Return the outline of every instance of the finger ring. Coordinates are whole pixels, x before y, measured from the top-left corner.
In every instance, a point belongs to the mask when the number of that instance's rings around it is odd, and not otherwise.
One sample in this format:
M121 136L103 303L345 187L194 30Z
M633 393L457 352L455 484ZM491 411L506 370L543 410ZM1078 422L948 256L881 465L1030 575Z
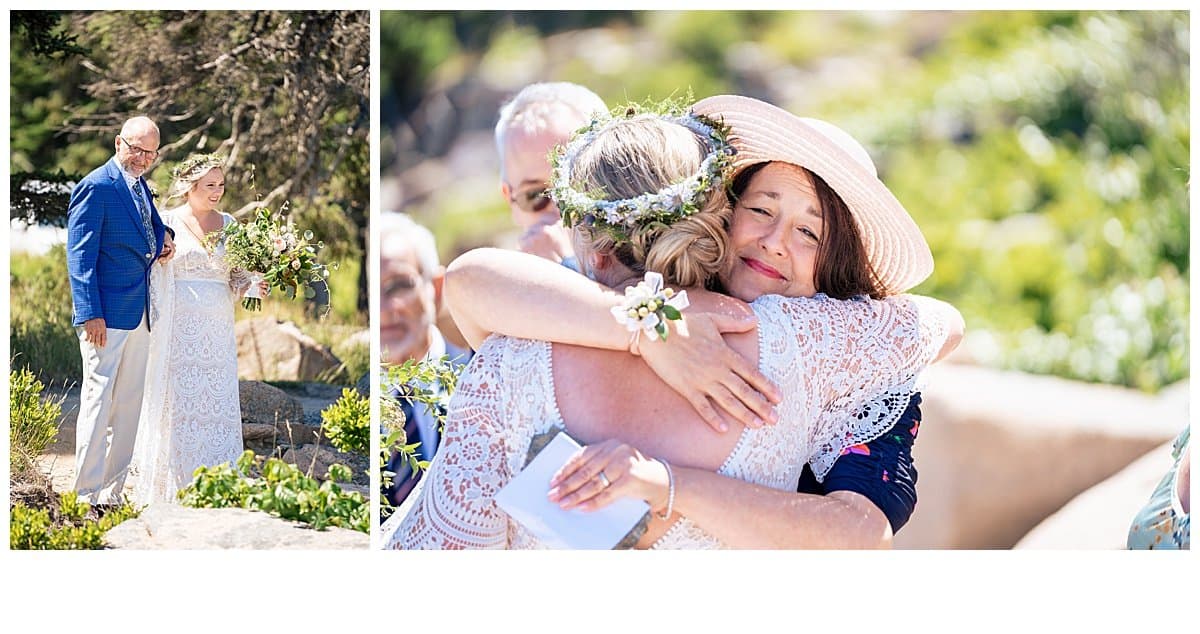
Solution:
M605 473L602 470L597 477L601 483L603 488L608 488L611 484L610 480L607 477Z

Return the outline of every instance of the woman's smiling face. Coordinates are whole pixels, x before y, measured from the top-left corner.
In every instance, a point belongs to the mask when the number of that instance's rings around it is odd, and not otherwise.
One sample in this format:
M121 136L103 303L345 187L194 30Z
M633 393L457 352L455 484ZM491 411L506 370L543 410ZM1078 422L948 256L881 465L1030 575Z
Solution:
M194 183L188 195L188 201L194 210L205 211L215 209L223 196L225 189L225 181L222 168L213 167L198 180Z
M766 293L793 297L807 297L816 294L815 277L818 249L825 236L822 208L814 185L805 170L789 163L771 162L752 176L745 190L735 203L730 230L731 257L720 277L727 293L748 303Z

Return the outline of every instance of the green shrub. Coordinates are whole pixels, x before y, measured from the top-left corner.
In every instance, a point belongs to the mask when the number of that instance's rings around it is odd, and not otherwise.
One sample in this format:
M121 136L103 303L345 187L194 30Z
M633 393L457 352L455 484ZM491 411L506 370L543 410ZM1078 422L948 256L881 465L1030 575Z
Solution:
M126 520L137 516L137 512L130 504L124 504L107 511L97 519L89 519L91 508L87 502L80 500L74 490L60 494L59 507L56 511L57 521L52 519L52 509L33 509L19 503L12 507L10 521L10 550L94 550L104 548L104 533Z
M319 531L331 526L348 528L365 533L370 532L369 503L359 492L345 492L335 483L348 481L352 475L349 468L339 464L330 465L325 482L306 476L296 466L276 458L263 460L247 449L233 466L226 464L198 467L193 482L178 493L181 504L198 508L214 508L235 507L262 511L281 518L302 522ZM253 475L256 469L261 475Z
M56 437L61 410L62 399L43 401L41 397L44 386L28 369L10 371L10 473L18 473L32 467L36 460Z
M66 266L65 248L62 244L53 246L45 255L14 254L11 259L10 292L10 341L14 367L30 368L42 381L58 381L64 383L80 380L82 372L78 338L72 325L73 308Z
M368 454L370 445L370 402L368 397L361 395L354 389L343 388L341 397L321 412L323 433L334 447L341 451Z

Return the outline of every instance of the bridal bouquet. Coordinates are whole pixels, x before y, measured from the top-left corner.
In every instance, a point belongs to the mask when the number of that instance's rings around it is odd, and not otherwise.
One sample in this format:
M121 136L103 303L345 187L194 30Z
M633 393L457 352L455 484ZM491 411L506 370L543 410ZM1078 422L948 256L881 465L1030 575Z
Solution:
M329 276L328 268L317 261L316 251L324 246L322 242L313 243L313 232L307 230L300 232L288 221L284 221L281 215L261 207L248 223L230 223L224 230L226 259L232 266L252 273L251 286L242 304L248 311L261 310L262 300L257 293L257 283L264 278L270 287L286 292L290 298L295 298L302 283L320 281ZM315 291L306 284L304 293L306 297L314 297Z

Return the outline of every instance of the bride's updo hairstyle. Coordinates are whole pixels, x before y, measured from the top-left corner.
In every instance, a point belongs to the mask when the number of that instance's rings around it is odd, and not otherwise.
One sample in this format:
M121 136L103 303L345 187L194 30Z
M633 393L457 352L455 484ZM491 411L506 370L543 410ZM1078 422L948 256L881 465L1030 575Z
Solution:
M166 201L186 195L193 188L195 184L214 168L224 169L226 160L215 154L192 154L172 170L172 182L167 192Z
M596 218L596 212L581 215L572 223L569 201L556 200L575 231L576 250L609 253L638 274L649 270L661 273L667 283L679 286L703 286L713 282L725 259L728 246L728 223L732 212L723 188L719 166L707 177L708 158L723 153L701 132L659 115L643 114L609 122L569 157L570 183L574 192L588 192L598 201L619 201L620 206L655 195L666 202L664 208L650 208L636 221L610 224ZM664 188L679 187L677 195L662 197ZM669 212L689 204L689 213ZM622 206L616 215L628 213Z

